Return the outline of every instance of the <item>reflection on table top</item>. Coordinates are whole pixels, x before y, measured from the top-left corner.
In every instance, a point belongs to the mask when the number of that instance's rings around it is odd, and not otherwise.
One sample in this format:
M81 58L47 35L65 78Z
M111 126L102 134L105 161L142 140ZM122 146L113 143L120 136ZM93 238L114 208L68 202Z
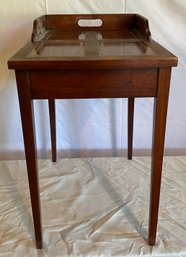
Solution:
M115 31L115 37L108 38L108 33L105 37L104 33L91 31L86 31L76 35L65 33L55 33L51 33L48 35L46 40L42 41L34 47L31 51L26 57L47 57L82 57L91 57L98 56L96 57L113 56L118 56L118 57L134 55L138 56L147 55L153 55L157 53L152 50L144 40L137 38L131 32L130 38L125 36L124 33L122 38L119 38ZM109 33L113 36L113 33Z
M177 66L177 58L172 54L153 40L150 32L147 19L137 14L110 14L82 15L44 15L36 19L33 24L32 39L9 60L8 65L10 69L55 69L59 68L68 69L91 68L96 65L97 69L108 69L150 67ZM79 26L81 20L84 23L87 20L93 22L94 26ZM95 21L101 20L101 26L95 27Z

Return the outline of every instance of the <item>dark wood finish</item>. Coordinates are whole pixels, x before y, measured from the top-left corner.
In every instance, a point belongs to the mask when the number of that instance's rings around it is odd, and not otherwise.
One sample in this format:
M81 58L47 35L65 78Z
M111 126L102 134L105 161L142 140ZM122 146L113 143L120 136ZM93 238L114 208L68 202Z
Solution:
M151 38L148 22L144 17L134 14L95 14L93 15L45 15L35 20L32 35L32 40L28 43L8 61L9 68L16 70L17 83L24 138L31 199L36 238L36 244L38 248L42 248L38 185L37 174L35 140L32 109L32 99L49 99L49 105L53 162L56 160L55 108L54 99L95 98L120 98L125 97L129 98L128 111L128 158L132 159L132 150L134 103L134 97L155 97L155 103L152 161L151 194L149 224L149 244L154 246L156 235L161 178L165 130L171 67L177 65L177 58L172 54L153 40ZM104 23L99 27L82 27L77 24L80 19L101 19Z
M91 59L93 60L87 59L85 62L82 58L78 61L73 61L75 60L70 61L65 58L61 60L57 58L54 58L49 61L45 58L39 58L35 61L31 58L29 59L21 57L23 54L23 56L31 50L33 46L33 43L29 42L10 60L8 62L8 67L11 69L21 69L26 70L24 69L33 70L57 70L68 71L73 70L77 71L81 70L95 70L95 69L100 71L104 70L111 71L117 70L118 71L124 69L122 68L129 69L153 68L166 67L172 67L178 65L175 57L170 55L170 57L164 52L160 53L161 58L156 58L152 56L150 59L149 57L137 58L128 57L125 59L119 59L113 58L112 60L108 59L99 59L101 60ZM152 45L150 46L156 49L157 45ZM166 58L162 58L163 55Z
M32 86L31 93L33 99L64 98L68 99L73 98L116 98L129 97L133 96L135 89L135 94L139 97L151 97L156 95L158 73L158 69L140 69L115 71L107 72L109 71L95 71L93 68L92 71L73 71L69 72L57 71L34 71L29 73L29 77ZM85 82L88 81L88 87ZM149 79L147 82L147 76Z
M166 119L168 103L169 90L171 70L170 68L161 68L159 72L158 90L157 95L154 101L154 115L153 138L152 157L151 180L151 188L150 202L149 225L149 241L150 246L155 244L157 225L158 219L159 199L160 195L161 177L162 171L163 155L164 147L164 142L166 123Z
M56 123L55 119L56 121L55 108L55 100L53 99L49 100L48 99L49 111L50 124L51 136L51 140L52 156L52 161L55 162L56 162Z
M77 32L85 30L85 27L78 26L78 21L82 19L91 19L93 20L100 19L104 22L100 28L103 31L123 30L125 29L135 31L133 32L139 31L141 35L148 39L150 36L150 32L147 18L137 14L117 14L113 15L105 14L90 14L76 15L68 14L66 15L45 15L40 17L34 21L32 37L32 41L39 41L47 36L51 32L63 31L63 32L67 31L69 34L69 31L73 31ZM88 27L89 32L91 30L95 31L95 27Z
M10 69L19 69L48 70L50 69L67 71L74 70L109 70L121 70L124 68L150 68L170 66L177 66L177 58L151 38L147 19L139 15L133 14L118 14L110 15L106 14L92 15L80 15L46 15L39 18L34 21L34 26L32 36L32 42L29 42L9 60L8 65ZM55 45L59 46L66 42L66 45L74 44L80 48L85 40L79 38L80 34L89 31L95 31L103 37L103 39L98 39L100 46L104 51L108 42L112 49L105 56L100 50L100 54L96 56L87 56L86 54L74 53L74 56L70 55L56 55L56 50ZM96 19L98 18L103 20L103 26L99 27L79 27L77 24L79 19ZM42 55L43 49L53 40L53 54ZM127 51L122 53L116 53L121 46L126 47L127 43ZM138 49L138 53L134 52Z
M129 98L128 101L128 159L130 160L132 159L133 147L133 129L134 113L134 100L136 99L132 98Z
M38 178L37 159L35 139L34 123L34 119L32 102L30 92L30 85L29 80L28 73L23 71L16 71L16 76L18 93L20 106L21 117L22 121L22 125L24 140L27 168L29 184L31 200L33 218L34 224L36 243L37 248L40 249L42 248L42 236L41 225L40 208L39 185Z

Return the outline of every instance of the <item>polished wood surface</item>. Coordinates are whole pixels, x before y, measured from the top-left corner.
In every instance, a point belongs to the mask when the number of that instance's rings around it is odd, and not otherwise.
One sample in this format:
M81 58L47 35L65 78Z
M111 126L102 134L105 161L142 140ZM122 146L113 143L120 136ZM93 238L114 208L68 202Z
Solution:
M156 91L158 75L158 69L154 68L140 69L136 69L130 70L123 68L123 70L117 71L109 71L105 70L101 71L97 70L93 69L87 71L85 70L78 71L74 70L69 72L61 70L33 71L31 70L29 73L29 78L32 86L31 95L32 99L60 99L67 98L65 99L86 98L113 98L132 97L135 88L136 96L141 97L152 97L156 95ZM88 85L84 81L88 81ZM148 76L148 80L146 79Z
M32 39L7 62L10 69L15 69L16 75L22 122L29 182L37 249L42 247L42 239L39 200L39 189L37 175L36 152L34 126L32 108L32 99L48 99L49 103L50 124L51 128L52 160L56 162L56 138L55 115L55 99L108 98L128 98L128 159L132 158L134 108L134 98L139 97L154 97L155 101L154 110L154 122L152 156L151 187L149 226L149 235L148 242L151 246L155 244L157 226L162 167L165 131L171 68L177 65L177 58L172 54L153 40L151 36L147 19L137 14L96 14L92 15L45 15L35 20L33 28Z
M147 19L137 14L116 14L112 15L104 14L96 14L92 15L46 15L39 18L34 21L34 26L32 36L32 41L28 42L22 49L15 54L8 63L9 68L18 69L32 69L36 70L61 69L65 71L78 70L120 70L128 68L149 68L169 66L176 66L177 62L177 58L168 51L153 40L150 36L150 32ZM102 20L102 26L95 27L89 26L82 27L78 25L79 20L88 20L93 21L98 19Z

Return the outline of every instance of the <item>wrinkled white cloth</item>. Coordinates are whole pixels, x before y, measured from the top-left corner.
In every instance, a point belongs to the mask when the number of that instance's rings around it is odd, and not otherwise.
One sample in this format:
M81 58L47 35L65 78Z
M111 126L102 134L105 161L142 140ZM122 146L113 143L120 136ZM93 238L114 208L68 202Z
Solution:
M43 256L61 257L76 256L86 257L99 256L103 257L114 256L151 256L155 257L164 256L186 256L186 157L165 157L164 160L158 230L156 246L152 247L147 244L149 196L150 182L150 157L136 157L130 161L125 158L82 158L62 159L53 164L50 160L39 160L39 175L43 231L43 243L45 247L41 250L37 250L35 245L30 200L25 161L0 161L0 257Z

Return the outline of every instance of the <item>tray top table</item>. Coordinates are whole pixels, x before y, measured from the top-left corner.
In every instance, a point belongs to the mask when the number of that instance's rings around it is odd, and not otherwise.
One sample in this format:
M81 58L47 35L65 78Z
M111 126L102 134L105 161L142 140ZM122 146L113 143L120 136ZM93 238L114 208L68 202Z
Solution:
M22 122L24 141L32 208L37 248L42 248L42 235L40 211L39 188L37 174L37 162L35 140L33 109L32 105L33 99L48 99L49 103L51 127L53 160L56 161L55 114L54 99L109 98L129 98L129 153L128 158L132 159L132 142L134 97L154 97L154 113L152 159L151 176L151 186L148 242L151 246L155 244L157 226L164 143L170 79L172 67L177 65L177 58L172 54L153 40L152 41L147 19L137 14L95 14L93 15L44 15L34 21L32 36L32 40L29 42L8 61L9 69L15 69Z

